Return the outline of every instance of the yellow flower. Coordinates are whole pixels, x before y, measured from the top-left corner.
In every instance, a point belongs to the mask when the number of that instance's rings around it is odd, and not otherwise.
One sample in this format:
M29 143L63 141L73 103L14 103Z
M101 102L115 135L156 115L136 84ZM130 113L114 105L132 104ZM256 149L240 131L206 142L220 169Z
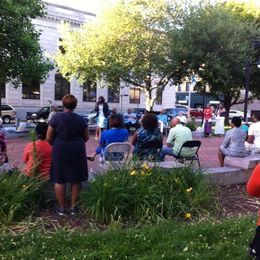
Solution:
M150 168L147 162L146 162L142 165L143 169L147 170L151 169Z
M187 220L191 218L191 214L189 213L185 213L185 219L187 219Z
M135 176L136 175L136 171L134 169L130 174L131 176Z
M141 176L146 176L146 173L143 171L141 171Z
M189 193L192 191L192 187L191 187L187 189L186 188L186 192Z

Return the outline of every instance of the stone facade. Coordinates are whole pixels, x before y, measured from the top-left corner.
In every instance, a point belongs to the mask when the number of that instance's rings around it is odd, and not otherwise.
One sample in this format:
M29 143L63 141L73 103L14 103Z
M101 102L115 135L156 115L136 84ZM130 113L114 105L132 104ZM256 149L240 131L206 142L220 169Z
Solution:
M48 56L56 53L59 47L59 42L60 36L58 30L59 24L64 21L69 23L74 27L78 27L82 24L96 18L94 14L58 5L46 3L47 13L45 17L39 18L32 21L41 33L40 42L42 48ZM35 110L43 106L49 105L51 101L58 105L61 105L61 100L55 100L55 75L58 69L56 68L50 72L46 81L40 86L38 99L27 99L23 97L23 93L22 86L16 89L15 89L8 83L6 87L6 96L2 101L14 106L17 110L22 109L27 110L25 109ZM110 108L117 107L119 111L124 112L128 107L139 108L145 107L145 97L144 93L140 92L140 102L132 103L130 101L131 91L129 86L120 85L119 99L117 103L109 103ZM83 90L76 81L70 82L70 93L76 96L78 100L78 109L82 112L90 112L94 107L94 102L87 102L83 101ZM163 108L175 107L175 86L166 86L166 87L162 95L162 105L155 104L154 109L157 111ZM100 81L97 86L96 97L103 95L107 101L108 99L108 87L101 87L102 83Z

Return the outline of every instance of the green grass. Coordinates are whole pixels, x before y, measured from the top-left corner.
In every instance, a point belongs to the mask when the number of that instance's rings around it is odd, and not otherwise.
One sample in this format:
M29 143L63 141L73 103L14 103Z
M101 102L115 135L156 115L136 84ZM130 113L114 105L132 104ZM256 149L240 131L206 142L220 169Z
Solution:
M195 224L187 223L177 223L163 224L156 226L146 226L140 229L119 230L100 232L71 232L59 231L55 233L45 234L38 232L16 235L7 234L0 236L0 259L164 259L222 259L224 260L247 259L247 245L252 238L254 233L255 225L253 218L248 217L246 218L225 220L221 223L215 223L207 222Z

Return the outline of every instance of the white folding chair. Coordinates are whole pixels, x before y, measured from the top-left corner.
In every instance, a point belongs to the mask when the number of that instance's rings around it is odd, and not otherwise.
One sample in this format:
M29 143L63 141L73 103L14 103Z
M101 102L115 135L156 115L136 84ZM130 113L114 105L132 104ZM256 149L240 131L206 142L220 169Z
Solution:
M124 161L128 159L131 149L131 145L128 143L119 142L115 142L110 144L105 148L105 150L103 154L103 158L105 162L108 161Z

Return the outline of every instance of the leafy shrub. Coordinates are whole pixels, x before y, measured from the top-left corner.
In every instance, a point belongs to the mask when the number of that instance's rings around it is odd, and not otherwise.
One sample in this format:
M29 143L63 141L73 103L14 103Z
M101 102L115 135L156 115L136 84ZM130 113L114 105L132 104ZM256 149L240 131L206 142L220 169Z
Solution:
M196 126L195 119L193 116L187 123L186 125L191 131L195 131L196 130Z
M42 196L41 188L44 182L36 178L28 177L20 173L18 169L10 174L7 173L0 175L0 189L1 193L0 200L0 226L8 225L15 221L19 221L32 214L37 207Z
M148 222L151 223L156 223L176 217L189 219L204 213L208 213L214 207L212 190L199 172L195 173L189 168L167 170L156 168L150 168L146 165L137 165L130 170L126 167L121 169L111 170L102 176L98 176L95 180L90 183L89 189L81 194L81 201L87 213L97 220L107 223L121 219L126 222L132 221L142 223Z

